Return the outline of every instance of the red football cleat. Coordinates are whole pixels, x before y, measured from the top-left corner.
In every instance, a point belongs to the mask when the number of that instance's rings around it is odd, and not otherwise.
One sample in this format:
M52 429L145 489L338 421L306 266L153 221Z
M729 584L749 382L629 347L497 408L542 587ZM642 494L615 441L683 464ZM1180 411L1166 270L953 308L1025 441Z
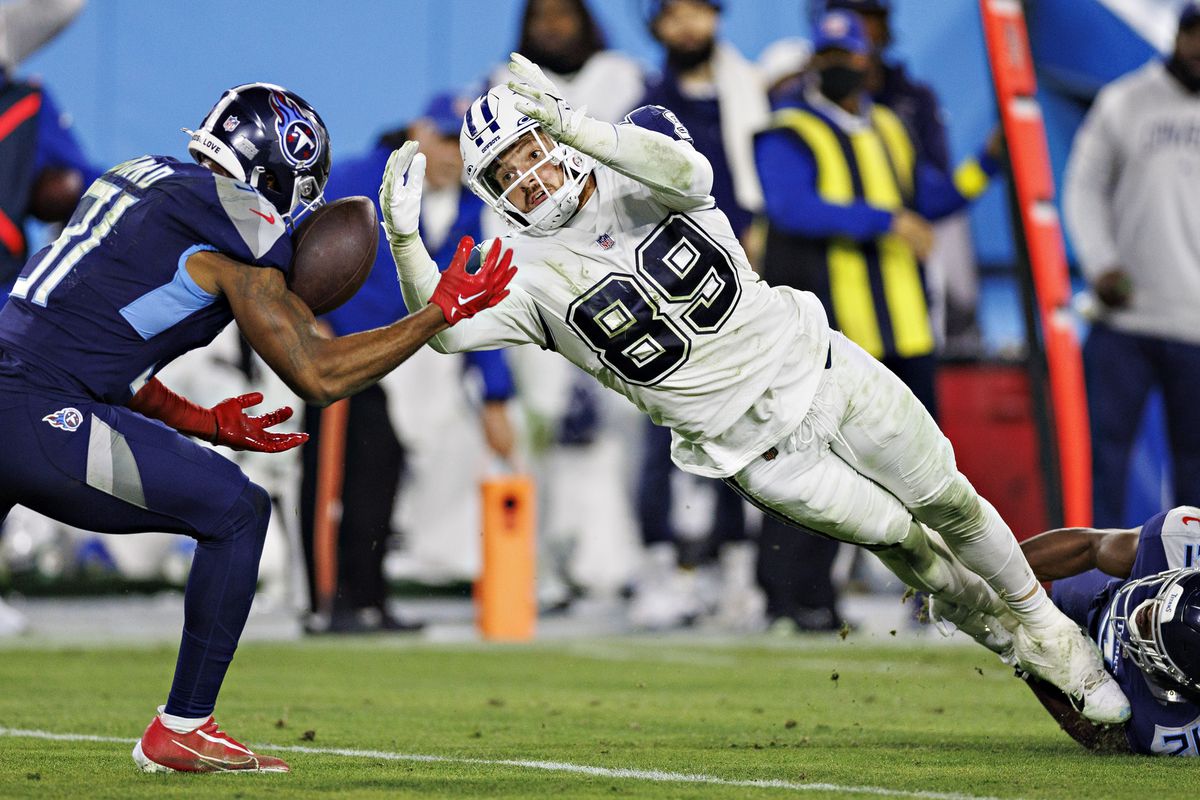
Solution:
M181 734L168 729L156 715L132 751L133 760L143 772L225 772L238 771L261 772L290 772L288 764L281 759L258 755L219 729L211 715L206 723L190 733Z

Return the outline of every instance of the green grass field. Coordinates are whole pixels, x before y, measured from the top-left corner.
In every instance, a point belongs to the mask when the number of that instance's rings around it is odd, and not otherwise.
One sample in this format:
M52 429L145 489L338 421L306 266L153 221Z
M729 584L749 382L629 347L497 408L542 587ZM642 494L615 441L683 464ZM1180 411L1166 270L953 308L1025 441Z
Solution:
M729 643L647 638L579 641L529 646L435 645L363 638L242 647L223 692L217 720L241 740L290 759L294 771L287 775L144 775L135 771L128 752L165 693L174 657L170 648L3 649L0 659L0 797L408 797L503 798L560 797L711 798L834 797L1161 798L1193 796L1197 785L1194 760L1090 756L1059 732L1026 689L980 649L954 647L872 646L851 638L846 641ZM12 734L15 729L111 738L115 741L63 741ZM591 774L561 765L596 768Z

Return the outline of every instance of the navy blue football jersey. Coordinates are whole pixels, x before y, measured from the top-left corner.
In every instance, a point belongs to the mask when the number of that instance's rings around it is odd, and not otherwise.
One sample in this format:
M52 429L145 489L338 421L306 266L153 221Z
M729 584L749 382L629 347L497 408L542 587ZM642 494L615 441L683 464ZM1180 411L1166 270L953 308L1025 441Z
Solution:
M1124 730L1131 749L1137 753L1200 756L1200 705L1189 702L1167 704L1154 697L1143 674L1124 652L1127 635L1123 620L1113 618L1114 604L1121 601L1127 614L1156 591L1156 587L1139 587L1128 593L1128 599L1116 597L1118 590L1130 581L1185 567L1200 567L1200 508L1183 506L1156 515L1142 526L1136 558L1129 579L1115 579L1096 571L1053 583L1054 602L1078 623L1085 626L1102 651L1107 667L1131 702L1132 715Z
M233 318L226 298L207 293L192 280L184 263L196 251L217 251L243 263L286 271L291 263L292 242L282 218L268 200L249 185L215 174L203 166L162 156L146 156L115 166L92 184L59 237L29 259L0 314L0 345L6 373L46 388L122 405L158 370L183 353L209 343Z

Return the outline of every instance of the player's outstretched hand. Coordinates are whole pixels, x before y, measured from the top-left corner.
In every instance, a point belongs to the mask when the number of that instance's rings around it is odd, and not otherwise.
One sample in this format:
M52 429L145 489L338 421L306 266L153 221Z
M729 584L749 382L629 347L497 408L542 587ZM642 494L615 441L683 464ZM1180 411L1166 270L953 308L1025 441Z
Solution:
M451 264L444 272L429 302L440 308L447 323L452 325L500 302L509 294L508 285L518 269L511 265L512 249L503 249L500 239L495 239L489 249L481 267L474 274L466 270L474 250L474 240L469 236L464 236L460 241Z
M262 402L264 396L257 391L221 401L212 408L216 423L216 433L213 442L233 449L272 453L282 452L303 444L309 438L307 433L285 433L273 432L268 429L289 419L293 413L292 409L286 406L260 416L249 416L244 410Z
M426 157L418 151L418 144L414 141L407 141L391 154L387 163L380 189L379 202L383 217L382 224L389 242L400 243L416 234L418 230Z
M576 110L567 103L553 82L548 79L537 65L519 53L513 51L510 55L509 69L516 79L507 83L508 87L523 98L515 103L518 110L536 120L551 137L558 141L569 145L573 144L585 117L586 107Z

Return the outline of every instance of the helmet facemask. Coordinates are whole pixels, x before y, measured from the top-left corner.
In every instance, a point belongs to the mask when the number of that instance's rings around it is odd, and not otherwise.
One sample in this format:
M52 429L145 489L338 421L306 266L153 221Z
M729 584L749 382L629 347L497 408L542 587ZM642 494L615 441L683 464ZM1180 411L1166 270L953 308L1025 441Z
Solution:
M474 175L482 197L514 227L519 230L535 229L548 232L560 227L570 219L578 209L582 192L592 168L592 162L574 149L556 142L535 125ZM500 168L499 162L514 149L523 145L525 135L532 136L537 148L543 154L538 161L518 175L504 189L496 174ZM529 211L522 211L512 198L532 179L546 198ZM540 172L547 164L557 168L562 176L562 185L552 191Z
M1173 702L1194 701L1200 690L1200 684L1182 668L1171 655L1168 640L1178 633L1164 630L1164 623L1172 622L1183 588L1179 584L1196 574L1195 569L1181 569L1158 574L1130 582L1120 589L1113 607L1113 620L1124 624L1126 634L1125 653L1144 675L1153 694L1162 701ZM1133 588L1157 587L1155 594L1140 602L1132 610L1128 608Z

